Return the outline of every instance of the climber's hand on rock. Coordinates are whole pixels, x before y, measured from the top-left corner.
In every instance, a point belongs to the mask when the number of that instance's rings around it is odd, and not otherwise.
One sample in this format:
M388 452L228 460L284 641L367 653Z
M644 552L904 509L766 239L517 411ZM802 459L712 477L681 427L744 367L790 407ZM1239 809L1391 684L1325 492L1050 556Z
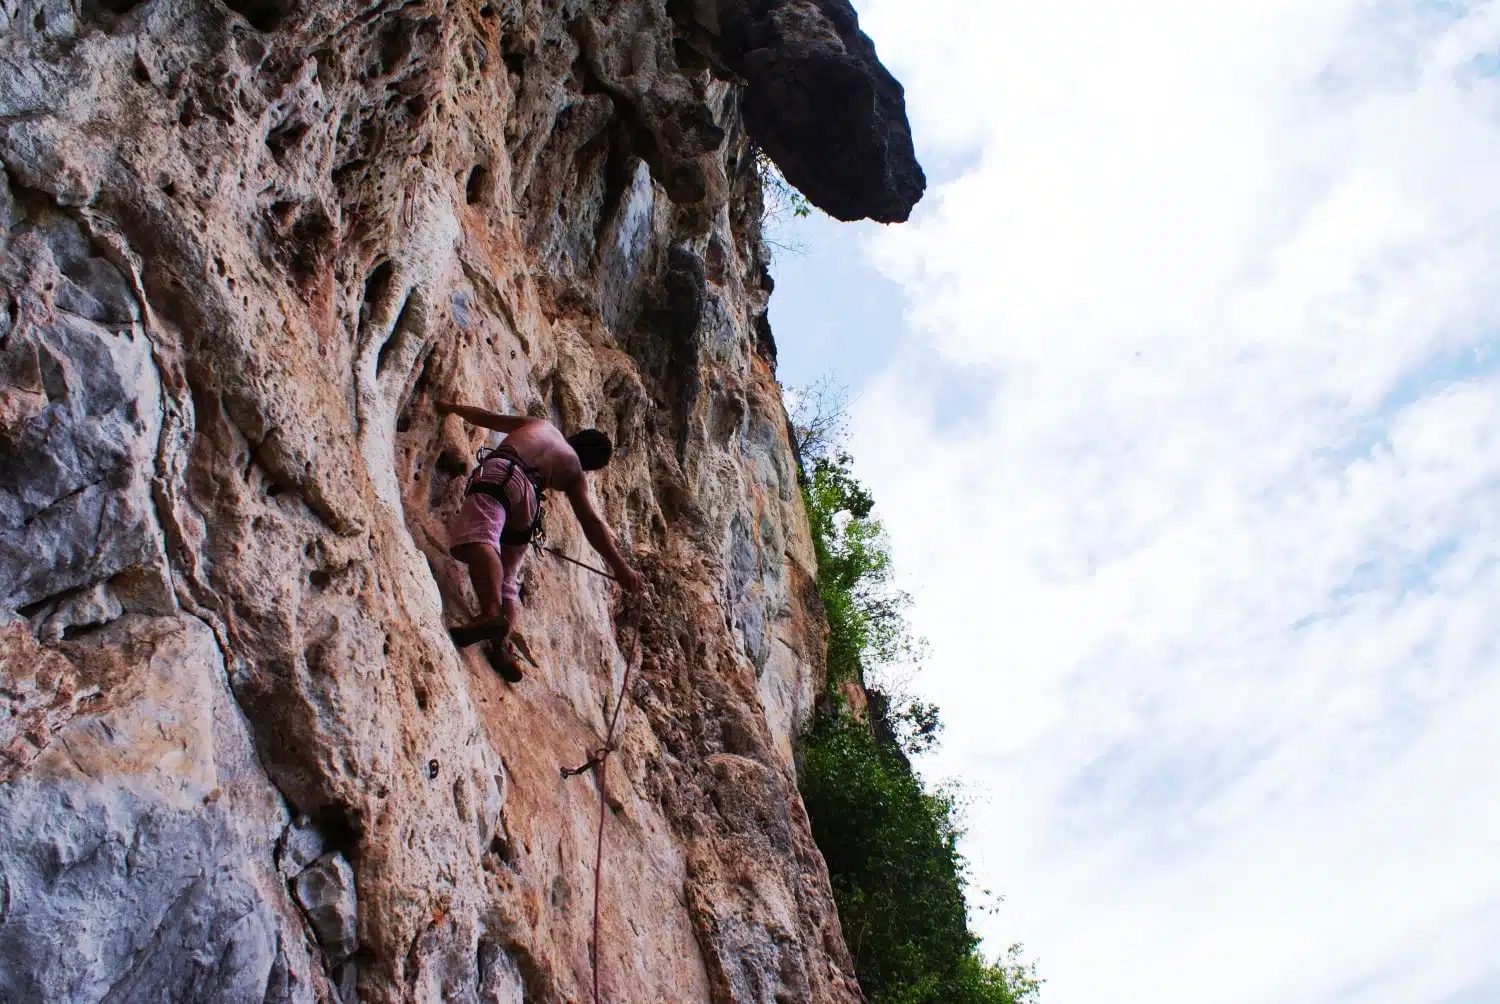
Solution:
M439 414L448 414L456 411L459 406L456 402L444 399L438 399L434 406L434 410Z
M644 579L639 573L627 566L621 568L617 574L617 578L623 588L632 593L639 593L644 587Z

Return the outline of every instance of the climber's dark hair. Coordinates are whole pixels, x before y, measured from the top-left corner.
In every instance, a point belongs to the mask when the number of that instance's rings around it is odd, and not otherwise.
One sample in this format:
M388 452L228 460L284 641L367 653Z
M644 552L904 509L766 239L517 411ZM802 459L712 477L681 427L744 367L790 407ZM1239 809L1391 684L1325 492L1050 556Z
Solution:
M609 462L612 454L612 445L608 436L596 429L586 429L567 437L567 441L579 458L583 469L589 471L601 469Z

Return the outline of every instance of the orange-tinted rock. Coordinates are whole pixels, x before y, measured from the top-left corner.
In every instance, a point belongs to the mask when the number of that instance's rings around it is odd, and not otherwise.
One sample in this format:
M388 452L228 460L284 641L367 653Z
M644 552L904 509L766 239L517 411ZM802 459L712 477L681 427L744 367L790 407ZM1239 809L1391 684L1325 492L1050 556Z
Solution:
M599 746L624 672L634 673L608 778L600 953L607 1001L858 1001L826 877L797 794L791 743L818 689L823 635L811 552L768 336L759 184L734 82L720 75L716 40L671 19L664 4L486 2L372 7L331 2L18 3L0 18L0 623L0 999L20 1001L580 1001L588 998L599 778L561 776ZM445 627L474 613L474 598L445 538L482 433L431 410L439 395L608 432L617 458L591 481L599 506L649 581L639 598L553 558L533 559L524 577L523 682L503 684L478 648L455 652ZM550 543L585 558L583 537L560 499L550 505Z

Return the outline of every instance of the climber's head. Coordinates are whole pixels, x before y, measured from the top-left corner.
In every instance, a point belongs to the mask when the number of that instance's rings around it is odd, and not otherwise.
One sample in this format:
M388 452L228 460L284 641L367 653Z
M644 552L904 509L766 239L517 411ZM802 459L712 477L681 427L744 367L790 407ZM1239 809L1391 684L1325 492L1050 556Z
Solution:
M586 429L566 438L577 455L584 470L589 471L601 469L609 462L612 454L612 444L607 435L595 429Z

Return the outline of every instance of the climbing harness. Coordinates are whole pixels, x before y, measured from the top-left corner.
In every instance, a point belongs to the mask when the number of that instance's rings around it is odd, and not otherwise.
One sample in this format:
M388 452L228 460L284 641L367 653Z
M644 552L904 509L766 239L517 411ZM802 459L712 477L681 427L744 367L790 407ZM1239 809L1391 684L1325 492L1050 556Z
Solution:
M545 484L541 474L527 464L513 448L503 444L495 449L480 449L476 455L477 466L470 475L465 490L465 495L484 494L496 499L506 509L507 520L499 542L503 545L523 546L545 540L542 503ZM513 501L505 491L518 467L532 487L536 504L535 518L529 526L513 527L509 518ZM496 457L503 459L508 463L499 481L480 481L485 462Z
M622 683L610 720L604 745L595 750L583 764L576 768L560 768L563 778L570 778L594 771L599 794L599 806L594 874L594 883L591 958L594 1004L600 1004L600 946L601 894L605 824L607 803L607 766L609 757L616 749L616 730L630 683L634 663L633 659L627 661ZM639 645L639 629L635 632L637 649Z
M514 449L503 444L495 449L481 448L476 455L477 466L469 476L464 495L483 494L496 499L506 508L508 518L512 500L504 493L513 473L518 467L532 486L537 505L535 518L529 526L512 529L509 519L500 539L501 545L522 546L529 544L538 552L545 551L554 556L612 581L618 581L615 575L572 557L558 549L545 544L546 536L543 521L543 495L545 487L542 475L524 461ZM508 462L504 473L498 482L479 481L485 461L497 455Z

